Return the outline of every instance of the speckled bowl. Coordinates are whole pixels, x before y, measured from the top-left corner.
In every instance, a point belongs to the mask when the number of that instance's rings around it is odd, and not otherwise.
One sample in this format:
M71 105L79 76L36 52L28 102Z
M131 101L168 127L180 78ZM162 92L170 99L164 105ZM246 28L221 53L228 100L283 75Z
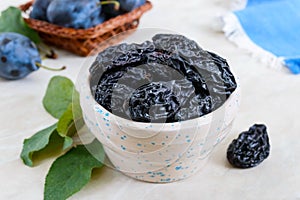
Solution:
M232 123L237 113L240 100L239 86L225 103L218 109L211 113L199 118L173 123L144 123L131 121L117 116L109 112L95 101L90 91L89 82L89 75L86 71L85 74L81 74L80 93L80 101L84 115L84 119L88 128L103 145L108 158L116 169L129 176L143 181L159 183L177 181L190 176L197 172L206 161L208 156L212 150L226 135L230 131Z

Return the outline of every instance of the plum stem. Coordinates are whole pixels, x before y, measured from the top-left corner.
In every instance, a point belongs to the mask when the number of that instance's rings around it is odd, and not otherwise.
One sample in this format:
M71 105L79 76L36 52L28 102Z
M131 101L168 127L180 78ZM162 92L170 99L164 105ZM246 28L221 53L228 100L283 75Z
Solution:
M54 68L50 68L41 64L41 63L36 62L36 67L37 65L40 69L41 68L52 71L61 71L66 69L66 66L64 66L60 68L56 69Z
M103 5L114 4L115 5L114 8L115 10L119 10L120 6L120 3L118 1L112 0L108 0L106 1L102 1L97 4L99 5Z

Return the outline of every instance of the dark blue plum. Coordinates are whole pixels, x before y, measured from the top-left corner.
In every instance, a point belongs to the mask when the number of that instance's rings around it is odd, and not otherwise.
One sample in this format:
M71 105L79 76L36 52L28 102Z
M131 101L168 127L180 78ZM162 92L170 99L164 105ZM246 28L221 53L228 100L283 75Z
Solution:
M0 36L0 77L10 80L15 80L20 79L25 77L32 72L38 70L39 68L35 63L41 63L40 55L35 44L28 38L22 35L15 33L2 33Z
M107 20L107 16L106 15L102 13L103 14L92 16L90 20L91 20L91 26L96 26L102 23Z
M120 4L120 9L118 10L115 9L115 5L113 4L107 5L103 5L103 12L106 14L110 17L115 17L119 15L124 14L133 10L145 4L146 0L117 0Z
M102 6L102 12L106 14L109 18L112 18L125 13L127 12L121 9L121 5L120 0L116 0L120 3L120 7L119 9L115 9L115 5L113 4L107 4Z
M144 3L145 5L146 0L119 0L120 4L120 8L125 11L128 12L129 12L143 5Z
M30 14L30 18L31 18L44 21L48 21L47 14L47 9L49 5L52 0L35 0L33 6L33 8Z
M47 15L49 22L50 22L57 25L65 27L79 29L86 29L91 27L95 25L92 22L96 17L93 16L100 16L101 10L101 5L99 5L99 1L97 0L53 0L50 4L47 10Z

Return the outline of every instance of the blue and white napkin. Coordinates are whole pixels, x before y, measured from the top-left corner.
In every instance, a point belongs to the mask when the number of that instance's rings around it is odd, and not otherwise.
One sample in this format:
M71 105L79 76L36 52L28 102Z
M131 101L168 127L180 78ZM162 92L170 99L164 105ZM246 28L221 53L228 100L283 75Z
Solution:
M274 67L286 66L293 74L300 74L300 0L239 0L235 0L235 5L238 9L227 15L223 16L223 20L225 23L223 30L228 38L240 47L248 50L256 56L260 58Z

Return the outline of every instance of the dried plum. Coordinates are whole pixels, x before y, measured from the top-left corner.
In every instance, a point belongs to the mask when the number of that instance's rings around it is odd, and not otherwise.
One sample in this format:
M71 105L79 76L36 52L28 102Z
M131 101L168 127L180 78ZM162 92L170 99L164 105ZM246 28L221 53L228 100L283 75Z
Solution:
M269 156L270 150L269 138L267 133L267 129L265 125L259 125L255 124L247 131L243 132L239 135L238 139L234 139L227 149L227 158L230 164L238 168L249 168L254 167L258 165Z
M140 122L176 122L200 117L213 111L220 107L237 87L235 79L229 68L226 60L213 53L204 50L195 42L181 35L159 34L152 38L153 41L147 41L141 44L122 44L110 47L99 54L90 69L90 81L91 91L97 102L109 111L121 117Z
M129 104L129 108L132 119L136 121L151 122L165 122L173 117L171 116L179 110L180 104L178 99L171 89L167 87L162 83L151 83L141 86L140 88L136 89L130 99Z

